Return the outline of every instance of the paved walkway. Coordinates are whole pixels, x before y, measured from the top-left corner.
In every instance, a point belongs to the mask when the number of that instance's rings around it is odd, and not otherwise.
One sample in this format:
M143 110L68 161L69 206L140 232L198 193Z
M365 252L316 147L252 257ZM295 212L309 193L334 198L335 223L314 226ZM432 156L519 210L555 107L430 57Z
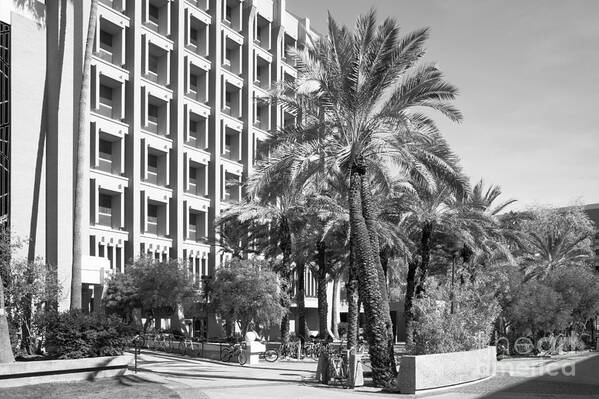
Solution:
M541 398L580 399L595 398L599 399L599 356L596 352L576 355L569 355L545 359L511 359L498 362L498 375L488 380L451 389L428 393L420 396L429 397L437 399L502 399Z
M384 393L377 389L365 387L355 391L315 384L313 380L316 367L315 361L279 361L275 363L261 363L257 366L242 366L214 361L193 359L165 353L143 351L138 363L139 377L162 382L169 388L174 389L183 399L204 398L214 399L239 397L268 399L319 398L375 398L385 397L410 398L414 396ZM562 398L566 399L599 398L599 357L596 353L547 359L504 360L498 363L498 375L488 380L459 387L422 393L417 397L429 397L437 399L479 399Z

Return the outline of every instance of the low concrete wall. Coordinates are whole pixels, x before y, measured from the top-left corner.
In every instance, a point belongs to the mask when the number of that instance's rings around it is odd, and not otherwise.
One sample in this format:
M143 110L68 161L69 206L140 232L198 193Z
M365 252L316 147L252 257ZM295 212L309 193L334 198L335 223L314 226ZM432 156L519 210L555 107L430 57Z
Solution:
M122 356L87 358L83 359L49 360L18 362L7 364L0 364L0 388L20 386L35 384L73 381L92 380L98 378L116 377L125 373L129 364L132 362L133 356L128 354Z
M469 351L427 355L405 356L401 358L398 382L401 393L412 394L422 390L431 389L471 382L495 375L496 371L496 349L493 345L487 348Z

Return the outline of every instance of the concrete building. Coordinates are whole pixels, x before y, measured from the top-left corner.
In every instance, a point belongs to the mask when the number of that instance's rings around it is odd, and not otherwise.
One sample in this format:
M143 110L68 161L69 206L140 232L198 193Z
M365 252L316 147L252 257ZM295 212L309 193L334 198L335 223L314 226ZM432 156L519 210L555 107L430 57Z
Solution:
M286 57L286 48L304 45L312 33L308 18L298 18L286 10L286 0L100 0L92 63L89 117L90 152L89 157L89 239L83 273L84 308L97 307L106 275L125 271L126 261L144 253L159 259L176 258L188 260L194 278L213 275L226 256L214 244L216 236L214 221L219 214L242 197L240 182L251 172L256 160L269 155L263 140L277 128L294 121L296 117L278 107L256 101L277 81L294 79L297 73ZM0 215L15 235L26 240L18 255L32 259L38 256L57 266L63 289L62 307L68 306L72 258L74 163L79 98L90 2L57 0L35 1L3 0L0 5L0 151L2 155L0 179ZM306 287L315 282L308 274Z

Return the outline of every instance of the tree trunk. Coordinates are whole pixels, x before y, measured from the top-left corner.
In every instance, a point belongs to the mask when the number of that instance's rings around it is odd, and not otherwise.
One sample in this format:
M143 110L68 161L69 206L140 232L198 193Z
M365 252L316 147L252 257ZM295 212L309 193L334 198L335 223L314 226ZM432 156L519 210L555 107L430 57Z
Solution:
M427 275L428 268L430 264L431 247L431 243L433 228L433 224L430 222L426 222L423 226L421 237L420 249L421 259L421 264L420 264L418 280L415 292L416 296L420 296L425 290L424 286Z
M347 334L347 348L350 349L355 347L357 343L359 310L358 307L358 287L357 274L355 267L353 248L350 242L350 266L348 276L348 281L346 284L346 298L348 303Z
M0 275L0 363L10 363L14 362L14 358L11 345L7 317L5 308L4 285L2 279Z
M331 329L334 336L337 340L339 337L339 332L338 327L340 319L339 310L339 302L340 300L339 291L340 275L336 275L333 281L332 298L332 309L331 316L332 318Z
M91 72L91 60L95 33L96 29L98 9L97 0L91 0L90 12L86 43L78 113L79 113L77 138L77 147L74 202L73 241L73 255L70 302L70 309L81 309L82 266L83 258L88 244L87 231L89 215L89 173L89 156L90 150L89 135L88 106Z
M305 264L303 259L296 261L297 281L296 300L298 312L298 325L296 329L298 337L301 339L302 345L309 336L309 331L306 320L305 297Z
M416 284L416 273L418 266L417 260L410 260L408 263L408 268L406 290L404 305L404 320L405 332L406 336L410 337L410 326L413 319L412 309L414 293Z
M374 260L369 232L363 215L361 193L361 178L366 172L364 167L360 165L353 165L351 169L349 197L349 203L351 235L351 242L355 249L355 261L359 279L360 292L363 297L370 356L373 382L378 386L387 386L393 379L395 370L391 370L391 360L389 354L389 337L387 323L389 317L388 306L384 303L377 265Z
M281 267L281 275L285 281L281 286L281 289L287 292L290 299L292 294L291 273L291 250L292 243L291 234L288 222L285 218L282 218L280 222L280 231L281 237L279 242L279 246L282 252L283 257ZM287 310L287 313L282 317L280 325L281 343L286 345L289 341L289 332L290 328L289 321L289 312L290 304L288 300L282 300L281 303L283 307Z
M378 276L381 293L383 300L382 306L386 308L388 314L389 312L388 322L391 323L387 282L385 273L381 264L379 239L376 219L376 215L373 209L372 198L370 187L370 183L366 174L361 176L361 195L363 216L367 227L372 251L372 255Z
M319 325L319 336L322 340L328 336L327 327L328 312L327 291L327 269L326 248L326 244L322 241L317 244L318 260L317 286Z
M372 194L370 188L370 184L367 174L361 175L361 190L362 208L363 214L368 231L371 244L372 256L377 273L382 300L381 304L381 308L384 313L388 339L387 340L389 354L391 362L390 369L395 377L396 369L394 353L394 336L393 325L390 310L389 298L386 272L381 264L379 238L378 237L377 217L372 205Z

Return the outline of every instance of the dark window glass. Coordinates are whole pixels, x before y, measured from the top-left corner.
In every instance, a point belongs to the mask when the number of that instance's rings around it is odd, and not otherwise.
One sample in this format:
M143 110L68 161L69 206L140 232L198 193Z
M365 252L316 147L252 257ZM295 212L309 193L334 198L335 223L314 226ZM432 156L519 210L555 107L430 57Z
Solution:
M100 33L100 40L101 48L105 48L105 49L109 50L112 48L113 44L113 35L105 31L101 30Z

